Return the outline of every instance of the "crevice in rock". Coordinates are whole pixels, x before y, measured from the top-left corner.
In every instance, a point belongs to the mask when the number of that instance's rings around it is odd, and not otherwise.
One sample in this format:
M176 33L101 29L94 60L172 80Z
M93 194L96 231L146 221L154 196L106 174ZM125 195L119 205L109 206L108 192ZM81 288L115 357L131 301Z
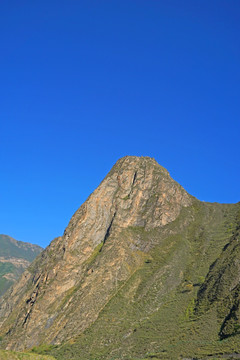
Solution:
M26 299L26 304L30 307L23 321L22 326L24 327L25 323L26 324L30 317L30 315L32 311L34 305L38 296L39 286L39 284L38 284L35 290L31 296L27 301Z
M132 182L130 191L126 198L127 199L129 199L131 194L132 194L133 190L133 187L135 183L137 175L137 171L135 171Z
M110 224L107 229L103 240L103 244L104 245L106 241L109 236L110 232L113 222L114 219L116 215L116 211L115 211L111 220ZM103 247L104 246L102 246L100 250L98 251L101 252Z
M22 325L24 328L24 326L30 318L31 313L38 297L40 288L42 284L46 283L46 282L48 278L48 274L46 274L44 279L42 281L42 275L39 275L36 281L35 282L36 285L34 290L31 295L26 301L26 303L29 309L27 312L27 313L24 318Z
M31 310L30 310L25 317L22 325L24 328L24 326L29 318L30 318L30 314Z
M137 171L135 171L132 183L132 187L133 187L136 180L137 175Z

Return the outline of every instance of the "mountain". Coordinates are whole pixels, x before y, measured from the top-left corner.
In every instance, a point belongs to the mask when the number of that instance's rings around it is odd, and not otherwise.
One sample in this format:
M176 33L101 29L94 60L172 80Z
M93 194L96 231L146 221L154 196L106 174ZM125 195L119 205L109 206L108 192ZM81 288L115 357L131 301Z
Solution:
M182 359L229 358L240 351L238 330L223 340L223 328L232 310L231 303L237 304L238 293L234 290L239 281L239 274L235 272L237 265L228 271L225 264L232 261L238 264L238 256L234 257L234 247L238 241L240 204L222 204L201 202L189 194L170 177L169 173L152 158L128 156L118 161L99 186L73 216L63 235L53 240L24 273L18 283L7 292L0 303L1 346L6 349L17 350L28 349L37 353L52 355L57 359L151 359ZM232 295L227 307L220 314L214 302L215 284L219 285L219 297ZM233 289L223 284L230 276ZM212 301L207 294L212 294ZM224 297L221 302L225 305Z
M43 250L40 246L18 241L9 236L5 235L0 235L0 296L3 295L10 286L17 281L17 280L24 271L41 251Z

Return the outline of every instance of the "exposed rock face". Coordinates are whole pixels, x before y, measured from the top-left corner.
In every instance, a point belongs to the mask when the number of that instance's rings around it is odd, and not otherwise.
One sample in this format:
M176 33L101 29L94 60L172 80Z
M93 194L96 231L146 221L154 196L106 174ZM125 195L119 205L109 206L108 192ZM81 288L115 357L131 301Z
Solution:
M143 241L140 237L136 239L124 239L122 235L124 229L131 227L141 227L147 230L163 227L177 218L182 208L190 205L193 198L178 184L170 177L167 171L150 158L126 157L119 160L101 184L73 216L62 237L55 239L22 277L19 283L13 288L8 296L9 301L3 300L0 311L3 328L8 334L8 347L22 349L36 345L43 340L54 343L58 343L72 337L73 330L76 334L82 331L97 318L99 312L116 290L120 281L125 281L143 260L145 254L154 243ZM101 257L97 259L99 263L97 267L92 266L99 252L106 253L107 262ZM137 248L139 253L132 251Z
M173 181L166 170L156 163L154 159L146 158L126 157L119 160L105 179L89 198L73 216L64 234L65 258L71 254L75 250L80 251L79 256L85 258L91 250L88 246L93 247L97 246L100 242L105 241L112 227L120 229L132 226L140 226L147 228L161 227L174 220L179 214L182 207L191 205L192 199L180 185Z

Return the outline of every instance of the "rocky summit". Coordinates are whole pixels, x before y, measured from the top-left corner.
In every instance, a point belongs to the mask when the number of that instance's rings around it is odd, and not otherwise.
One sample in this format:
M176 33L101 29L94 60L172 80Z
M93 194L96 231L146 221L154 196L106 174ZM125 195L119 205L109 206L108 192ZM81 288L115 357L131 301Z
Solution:
M226 357L240 352L238 316L239 290L238 252L234 255L238 248L240 213L240 204L222 204L201 202L189 194L170 177L169 173L152 158L128 156L118 161L99 186L73 216L63 235L57 238L41 253L24 273L18 283L10 289L0 302L1 348L11 350L26 350L49 355L59 359L133 359L149 358L164 359L205 358L219 354ZM224 299L228 299L227 306Z

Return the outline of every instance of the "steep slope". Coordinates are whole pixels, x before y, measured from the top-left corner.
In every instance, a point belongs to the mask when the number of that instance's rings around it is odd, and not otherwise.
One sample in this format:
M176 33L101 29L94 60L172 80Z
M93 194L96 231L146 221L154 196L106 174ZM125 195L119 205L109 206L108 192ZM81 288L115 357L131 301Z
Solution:
M14 283L15 283L20 276L24 271L41 251L43 250L40 246L18 241L9 236L5 235L0 235L0 296Z
M151 351L156 358L174 359L181 357L199 354L205 354L211 341L211 352L215 351L216 334L209 331L210 320L194 319L194 303L197 293L209 270L209 266L220 256L222 249L229 241L237 226L237 216L240 204L228 205L202 203L190 195L170 177L169 173L152 159L145 157L126 157L119 160L97 189L93 192L72 218L62 237L55 239L50 245L33 263L23 275L19 283L12 288L1 301L0 308L2 347L10 349L23 349L35 347L35 351L42 352L36 346L46 343L54 345L44 349L44 353L49 352L57 359L125 359L147 356Z
M238 223L237 227L234 231L229 243L224 248L219 258L212 264L205 280L198 293L195 312L198 314L205 312L213 308L217 310L217 316L219 324L219 335L221 339L223 339L240 333L240 252L240 210L237 216Z

